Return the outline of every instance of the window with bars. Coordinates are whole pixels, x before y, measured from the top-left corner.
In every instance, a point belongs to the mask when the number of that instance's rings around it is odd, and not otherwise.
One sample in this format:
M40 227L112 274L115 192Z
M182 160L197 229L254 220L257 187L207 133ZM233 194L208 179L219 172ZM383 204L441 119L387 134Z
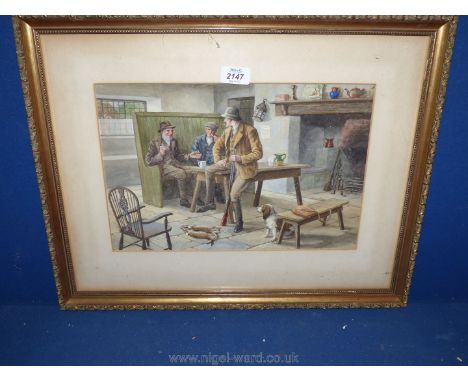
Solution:
M128 100L107 99L97 98L96 101L98 116L98 118L103 119L132 119L135 112L147 112L147 106L146 101Z

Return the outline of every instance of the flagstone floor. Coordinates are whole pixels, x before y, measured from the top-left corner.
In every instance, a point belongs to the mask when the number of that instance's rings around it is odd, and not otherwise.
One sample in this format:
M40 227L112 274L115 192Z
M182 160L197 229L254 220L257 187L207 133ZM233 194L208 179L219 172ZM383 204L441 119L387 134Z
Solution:
M169 218L169 223L172 227L171 238L174 251L188 251L192 252L203 251L275 251L296 250L294 236L288 239L284 238L280 245L271 242L271 237L265 238L265 226L261 214L252 206L254 194L246 192L242 196L242 201L244 220L244 231L237 233L233 232L234 224L229 224L225 227L221 227L219 238L211 245L204 239L198 239L190 237L181 229L181 225L193 225L213 227L219 227L224 210L224 205L218 204L217 209L201 213L191 212L186 208L179 206L179 199L166 200L163 209L147 205L142 211L143 218L149 218L162 212L168 211L173 213ZM303 193L303 204L309 205L319 201L332 198L349 200L349 204L344 207L343 211L345 230L340 230L337 214L333 214L327 221L326 227L321 222L317 221L306 224L301 227L301 251L313 249L352 249L356 247L361 210L361 194L349 194L345 196L327 193L320 190L308 190ZM271 203L278 213L292 209L296 204L296 198L294 193L284 194L262 191L260 203ZM150 250L159 251L164 250L167 246L165 235L161 235L150 239ZM115 217L111 214L110 218L112 235L112 243L114 250L118 250L118 244L120 235ZM130 187L136 193L142 203L141 187L137 186ZM132 245L123 250L130 251L141 250L140 246Z

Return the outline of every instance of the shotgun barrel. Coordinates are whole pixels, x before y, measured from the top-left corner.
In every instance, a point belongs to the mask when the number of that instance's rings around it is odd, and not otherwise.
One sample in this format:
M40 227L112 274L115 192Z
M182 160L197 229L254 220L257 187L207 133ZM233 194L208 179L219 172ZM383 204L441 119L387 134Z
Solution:
M221 226L226 226L227 224L231 202L231 191L233 183L235 179L236 173L236 166L235 162L229 162L230 167L229 186L229 193L225 207L225 209L221 222ZM235 149L231 149L230 151L230 155L236 155L236 151Z

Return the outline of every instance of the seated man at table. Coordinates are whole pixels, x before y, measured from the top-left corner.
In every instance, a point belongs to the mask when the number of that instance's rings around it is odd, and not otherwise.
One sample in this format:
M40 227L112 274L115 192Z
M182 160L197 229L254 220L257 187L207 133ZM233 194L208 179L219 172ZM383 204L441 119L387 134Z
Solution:
M253 180L257 172L258 166L257 161L261 159L263 155L263 150L257 130L253 127L241 121L239 108L235 107L228 107L223 115L226 129L222 135L217 141L213 149L215 164L207 168L206 175L206 196L205 205L196 211L201 212L217 208L213 201L214 187L214 176L217 171L226 170L229 162L231 165L231 171L235 171L235 178L232 184L230 194L232 204L236 220L235 233L243 231L243 220L240 197L243 192ZM220 158L224 149L225 155L225 159Z
M204 124L205 129L205 133L195 138L192 144L192 160L194 164L198 166L200 162L205 162L206 167L214 164L213 151L214 145L218 138L217 133L219 126L214 122L208 122ZM216 183L215 188L214 195L217 202L221 203L225 203L222 189L220 184ZM200 204L205 204L203 203L197 203Z
M182 161L186 161L194 157L194 153L187 154L183 154L179 151L178 142L173 136L173 131L176 127L169 121L162 121L159 130L160 135L151 140L147 153L145 157L145 161L148 166L153 166L158 165L162 176L166 178L172 178L176 180L178 186L180 198L180 205L187 208L190 208L191 204L188 199L187 181L188 177L185 171L182 167Z

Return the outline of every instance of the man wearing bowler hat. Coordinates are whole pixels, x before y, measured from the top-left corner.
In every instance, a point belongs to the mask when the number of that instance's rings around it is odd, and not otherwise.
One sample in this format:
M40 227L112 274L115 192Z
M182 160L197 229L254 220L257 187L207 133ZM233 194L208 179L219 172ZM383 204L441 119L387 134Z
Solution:
M261 159L263 155L263 150L257 130L253 127L241 121L239 109L236 107L228 107L223 115L226 128L222 136L218 138L214 146L213 151L215 164L207 168L206 175L206 197L205 206L201 207L197 210L201 212L217 208L213 201L214 187L214 176L217 171L225 170L229 163L236 168L236 176L232 185L230 196L236 220L234 231L235 233L243 231L243 219L240 198L242 193L253 180L257 172L258 166L257 161ZM226 157L221 160L221 156L224 151Z
M187 176L185 171L182 167L182 161L187 161L188 159L193 157L194 153L184 154L180 153L177 141L173 136L173 131L176 127L169 121L164 121L160 123L159 132L161 135L151 140L145 159L146 164L150 166L158 165L164 178L172 178L177 181L180 197L180 205L187 208L190 208L191 204L188 199L187 180Z

